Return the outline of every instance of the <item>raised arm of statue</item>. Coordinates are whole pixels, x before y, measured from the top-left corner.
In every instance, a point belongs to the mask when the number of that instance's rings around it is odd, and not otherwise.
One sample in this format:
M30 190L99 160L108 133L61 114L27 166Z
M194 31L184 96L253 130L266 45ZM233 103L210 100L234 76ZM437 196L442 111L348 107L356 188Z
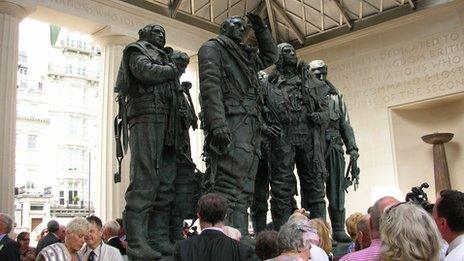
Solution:
M277 54L277 47L275 41L272 37L272 35L269 30L265 25L261 18L257 15L249 13L248 12L247 16L255 33L258 43L259 50L258 54L260 61L261 65L259 66L263 68L258 68L258 71L264 69L275 63L278 59Z

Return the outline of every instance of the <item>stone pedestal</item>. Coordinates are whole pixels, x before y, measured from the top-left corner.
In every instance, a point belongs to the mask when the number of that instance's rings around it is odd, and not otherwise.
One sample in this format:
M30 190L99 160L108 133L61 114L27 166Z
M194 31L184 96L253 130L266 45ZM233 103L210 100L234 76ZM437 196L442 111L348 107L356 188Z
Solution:
M450 133L436 133L432 134L426 135L422 137L423 141L429 144L433 144L433 156L434 168L435 188L436 194L442 190L451 188L450 181L450 177L447 163L445 150L444 143L448 142L453 138L454 134Z
M30 5L22 5L15 2L17 1L6 1L0 0L0 77L1 81L0 88L0 120L1 124L0 131L0 212L9 213L13 218L14 212L15 160L16 118L16 95L18 56L18 35L19 23L32 9ZM26 0L23 4L27 4Z
M125 156L122 167L122 182L115 184L113 181L113 175L118 169L115 151L115 142L113 124L114 118L117 114L118 109L114 92L114 86L122 57L123 50L127 44L136 40L136 39L123 35L115 34L109 27L93 35L100 46L102 51L101 60L100 83L99 82L100 94L100 109L99 113L100 143L97 147L100 148L97 163L96 192L98 200L95 203L96 215L103 220L109 220L115 218L122 217L122 212L125 206L124 195L129 182L129 160L130 154Z

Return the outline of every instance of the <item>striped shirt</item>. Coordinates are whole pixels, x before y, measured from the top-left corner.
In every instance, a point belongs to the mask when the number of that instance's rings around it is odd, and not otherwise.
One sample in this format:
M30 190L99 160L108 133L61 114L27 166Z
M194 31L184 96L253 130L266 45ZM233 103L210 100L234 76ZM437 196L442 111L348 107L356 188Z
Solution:
M380 252L381 240L379 239L373 239L370 246L369 247L362 250L351 253L344 256L339 260L341 261L376 261L380 260Z

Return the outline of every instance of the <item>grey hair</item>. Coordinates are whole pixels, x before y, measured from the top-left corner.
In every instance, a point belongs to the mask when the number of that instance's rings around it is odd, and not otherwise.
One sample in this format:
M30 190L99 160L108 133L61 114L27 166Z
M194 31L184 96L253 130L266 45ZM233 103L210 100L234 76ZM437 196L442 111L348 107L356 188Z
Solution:
M440 235L437 227L431 215L414 203L401 203L391 207L385 211L381 218L380 227L380 233L382 241L381 250L381 255L383 260L411 260L434 261L439 260L440 240Z
M66 232L72 233L79 232L85 232L89 230L89 224L87 220L83 218L79 217L75 217L77 218L73 218L67 225L66 228Z
M117 236L121 227L120 227L119 223L115 220L111 220L104 224L104 229L107 229L111 237L112 236Z
M7 234L10 233L13 227L13 222L12 217L5 213L0 213L0 221L2 221L6 226L6 231L5 231Z
M310 240L305 237L304 238L304 234L310 232L311 230L310 226L309 226L307 221L294 221L296 222L285 223L281 228L278 234L277 241L279 248L280 252L295 251L300 252L305 250L309 250L311 248L311 244Z
M288 218L287 223L304 222L305 222L309 221L308 217L307 217L304 215L300 213L294 213Z

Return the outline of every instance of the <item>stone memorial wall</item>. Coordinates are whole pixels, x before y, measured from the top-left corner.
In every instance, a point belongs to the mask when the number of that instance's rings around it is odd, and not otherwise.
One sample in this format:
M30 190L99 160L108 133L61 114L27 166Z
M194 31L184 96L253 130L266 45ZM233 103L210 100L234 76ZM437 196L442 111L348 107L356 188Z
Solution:
M359 191L349 193L347 200L348 213L355 211L365 211L378 197L389 194L402 198L412 187L427 181L432 187L427 190L434 201L432 147L422 141L420 136L435 132L455 132L455 137L446 147L453 188L463 190L464 182L458 178L462 173L464 163L457 158L462 157L464 120L463 104L464 80L464 4L460 0L455 2L415 13L411 15L320 44L299 51L299 56L308 61L316 59L325 60L329 67L328 79L342 91L345 97L360 151L361 185Z

